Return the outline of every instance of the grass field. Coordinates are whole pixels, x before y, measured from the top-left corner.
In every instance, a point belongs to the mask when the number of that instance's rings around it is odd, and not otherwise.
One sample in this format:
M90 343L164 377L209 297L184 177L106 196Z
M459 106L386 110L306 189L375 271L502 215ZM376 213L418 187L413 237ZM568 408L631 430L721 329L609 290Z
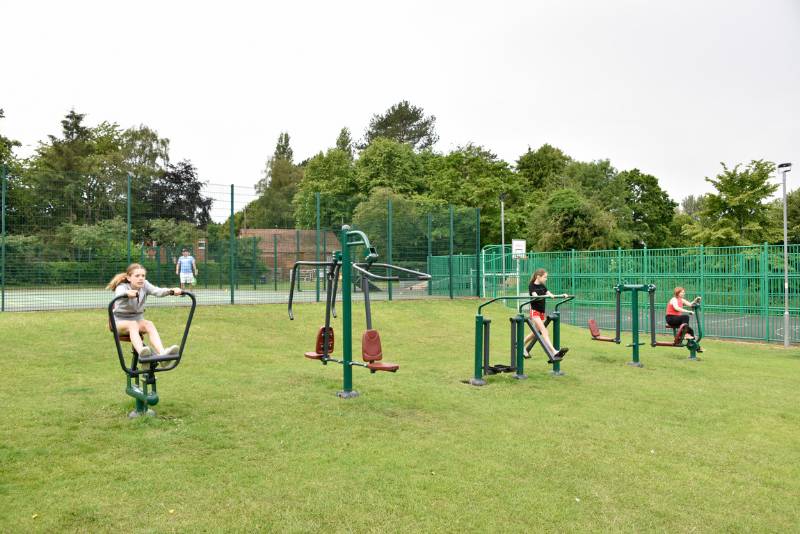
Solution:
M375 374L354 368L354 384L362 396L345 401L334 396L341 387L341 367L304 360L301 353L311 349L325 308L316 304L297 304L295 322L287 321L285 305L200 307L181 367L159 375L159 418L126 419L134 401L124 394L124 381L102 310L0 314L0 532L109 531L144 532L186 531L395 532L617 531L704 532L797 531L800 520L800 412L800 350L754 344L707 341L703 362L687 362L685 350L642 347L643 369L629 367L630 348L590 341L587 331L565 326L561 342L572 349L563 364L564 377L550 377L541 354L526 362L527 381L515 381L508 375L489 377L489 385L480 389L462 383L472 372L473 319L477 301L408 301L373 304L375 326L381 331L386 359L402 364L398 374ZM185 309L156 308L148 312L168 342L176 341ZM485 310L498 326L492 342L496 361L507 360L507 310L498 304ZM356 338L364 323L357 307ZM337 353L342 343L337 319Z

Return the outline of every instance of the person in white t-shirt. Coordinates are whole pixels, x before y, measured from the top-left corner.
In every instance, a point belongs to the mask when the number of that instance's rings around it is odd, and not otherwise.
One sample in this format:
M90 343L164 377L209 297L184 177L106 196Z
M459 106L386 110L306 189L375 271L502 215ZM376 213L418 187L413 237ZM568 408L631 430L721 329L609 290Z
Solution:
M186 285L192 286L195 282L195 278L198 274L197 264L193 256L190 255L188 248L183 248L181 257L179 257L176 263L176 273L180 278L180 288L184 289Z

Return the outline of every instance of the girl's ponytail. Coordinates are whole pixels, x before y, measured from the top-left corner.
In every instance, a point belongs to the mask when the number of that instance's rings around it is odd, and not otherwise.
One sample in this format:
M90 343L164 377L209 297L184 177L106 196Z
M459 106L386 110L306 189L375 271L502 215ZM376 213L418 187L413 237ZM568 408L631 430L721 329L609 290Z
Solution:
M106 289L115 290L117 286L124 282L128 282L128 276L132 274L134 270L139 269L144 269L143 265L136 263L131 263L127 268L125 272L119 273L114 276L110 281L106 287Z

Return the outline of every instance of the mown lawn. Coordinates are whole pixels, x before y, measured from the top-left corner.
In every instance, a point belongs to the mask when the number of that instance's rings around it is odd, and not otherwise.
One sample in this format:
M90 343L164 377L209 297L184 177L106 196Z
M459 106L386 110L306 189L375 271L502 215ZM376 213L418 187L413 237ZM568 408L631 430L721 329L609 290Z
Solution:
M0 315L0 532L55 531L209 532L230 531L362 532L609 531L709 532L792 531L800 524L800 412L800 349L707 340L703 362L687 362L685 350L642 348L643 370L627 366L630 348L590 341L587 330L565 326L561 342L572 349L563 364L564 377L550 377L541 354L526 362L529 380L515 381L508 375L489 377L489 386L478 388L462 384L472 373L473 319L477 300L373 303L375 327L381 331L386 359L402 364L398 374L375 374L353 369L358 399L338 400L342 368L305 360L301 353L312 349L324 309L321 305L296 305L296 321L288 321L284 305L202 307L198 310L183 364L175 371L159 375L159 418L126 419L131 406L102 310ZM159 308L148 311L168 342L176 340L185 310ZM492 342L496 361L507 360L507 328L497 328ZM496 304L485 311L502 326L509 311ZM356 348L363 325L362 308L356 305ZM337 354L341 347L341 320L336 320Z

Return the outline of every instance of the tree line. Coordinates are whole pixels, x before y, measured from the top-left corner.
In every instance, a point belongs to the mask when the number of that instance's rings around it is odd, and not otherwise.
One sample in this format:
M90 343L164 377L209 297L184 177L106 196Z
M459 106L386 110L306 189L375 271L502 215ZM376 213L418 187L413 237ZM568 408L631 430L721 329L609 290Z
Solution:
M486 147L469 142L446 153L437 151L436 117L404 100L373 116L359 141L354 139L349 128L343 127L330 147L296 163L288 132L282 132L255 188L258 197L233 216L237 228L314 228L316 216L315 193L320 193L322 223L328 227L364 218L377 224L388 196L399 199L396 213L403 224L415 224L413 214L453 205L481 208L482 243L500 243L500 194L504 198L506 238L522 237L536 250L682 247L703 244L713 246L744 245L782 241L782 204L770 199L778 186L768 181L775 171L774 163L762 160L729 166L723 163L714 178L706 178L716 191L703 195L688 194L678 203L667 196L656 176L639 169L616 169L609 160L579 161L550 144L528 149L513 162L504 161ZM136 176L132 205L135 242L188 243L202 233L212 239L226 237L229 222L214 224L208 216L212 201L203 192L204 185L190 159L174 163L169 159L169 141L145 125L125 129L109 121L87 127L84 114L71 110L61 122L61 134L48 136L27 159L15 155L20 143L0 133L0 162L8 174L7 224L18 233L66 242L77 247L108 247L125 223L127 204L127 175ZM800 189L789 194L789 240L800 242Z

